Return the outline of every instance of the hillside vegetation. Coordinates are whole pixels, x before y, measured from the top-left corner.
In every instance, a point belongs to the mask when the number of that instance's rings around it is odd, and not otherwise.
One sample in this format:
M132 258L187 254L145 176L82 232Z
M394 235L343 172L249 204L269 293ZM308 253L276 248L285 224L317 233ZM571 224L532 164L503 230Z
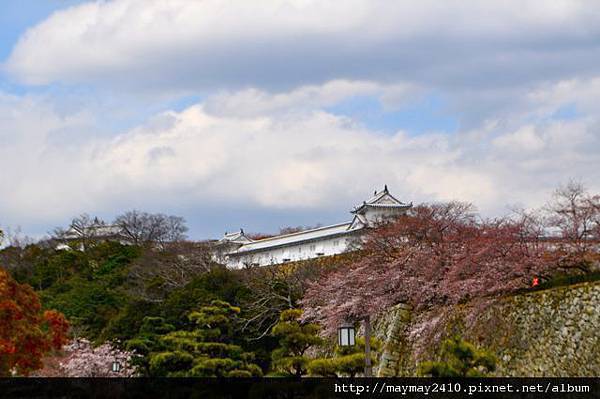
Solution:
M558 190L552 201L543 210L518 212L510 217L483 220L471 205L456 202L416 205L408 215L369 230L360 251L277 266L231 270L213 261L211 242L184 242L182 235L186 229L181 218L128 211L118 222L129 227L128 237L95 239L86 226L93 219L83 216L73 221L83 226L75 239L64 232L53 240L10 245L0 251L0 263L20 285L33 287L44 309L63 314L69 322L71 339L86 338L96 345L111 344L127 359L126 367L139 375L195 376L322 375L354 375L361 372L362 352L337 349L333 335L342 321L358 324L367 316L376 319L400 303L422 312L572 283L597 279L598 247L600 240L600 196L587 193L581 186L571 184ZM95 351L93 346L73 346L69 359L86 359L90 365L111 350ZM299 341L291 346L283 331L298 331ZM478 319L482 307L469 307L468 319ZM84 375L104 375L102 365ZM155 226L162 226L162 234L149 234ZM94 364L107 364L104 357Z

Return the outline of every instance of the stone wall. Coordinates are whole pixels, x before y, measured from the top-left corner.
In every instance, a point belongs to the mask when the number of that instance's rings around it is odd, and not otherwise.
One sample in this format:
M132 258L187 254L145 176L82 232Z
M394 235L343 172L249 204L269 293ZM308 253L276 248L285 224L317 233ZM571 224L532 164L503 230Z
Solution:
M391 309L375 323L374 332L384 343L378 371L378 376L411 376L417 372L418 363L437 358L442 340L454 334L460 334L463 338L495 353L498 358L496 376L600 376L600 282L591 282L493 299L474 301L467 304L443 307L419 313L412 312L407 306L399 305Z

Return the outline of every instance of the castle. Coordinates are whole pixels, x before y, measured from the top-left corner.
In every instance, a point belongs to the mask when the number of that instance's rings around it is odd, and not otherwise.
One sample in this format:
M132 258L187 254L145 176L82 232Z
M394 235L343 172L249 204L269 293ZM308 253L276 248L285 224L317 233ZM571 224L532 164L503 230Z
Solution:
M353 216L352 220L342 223L317 228L294 233L276 236L258 240L253 240L245 235L243 229L233 233L226 233L218 242L218 260L233 268L239 268L247 266L264 266L339 254L355 248L360 244L360 238L364 233L366 229L391 218L404 214L412 207L412 203L403 203L390 194L386 185L383 191L374 193L373 197L354 208L351 212Z

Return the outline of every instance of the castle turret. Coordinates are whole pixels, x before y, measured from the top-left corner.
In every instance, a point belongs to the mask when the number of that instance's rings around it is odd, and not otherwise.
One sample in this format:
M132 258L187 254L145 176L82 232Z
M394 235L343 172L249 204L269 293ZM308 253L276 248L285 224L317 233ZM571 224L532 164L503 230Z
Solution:
M351 227L355 228L367 226L371 226L384 221L404 214L412 207L412 203L403 203L389 193L387 185L385 185L383 191L379 192L375 191L375 195L350 211L356 216Z

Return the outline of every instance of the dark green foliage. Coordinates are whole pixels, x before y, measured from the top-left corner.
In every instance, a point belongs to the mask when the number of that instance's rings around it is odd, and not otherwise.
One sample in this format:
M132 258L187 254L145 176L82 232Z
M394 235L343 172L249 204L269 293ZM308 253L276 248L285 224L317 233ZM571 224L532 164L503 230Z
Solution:
M441 377L482 377L495 370L496 360L495 356L491 353L483 349L479 349L472 344L463 340L460 336L457 335L452 338L445 340L442 345L441 357L441 361L424 362L420 366L419 374L424 376Z
M171 333L176 328L171 324L167 323L163 318L147 316L143 318L139 331L136 337L128 340L125 346L127 350L132 351L141 356L133 359L143 375L149 375L151 366L150 361L150 354L163 351L166 347L161 339L162 335ZM179 354L174 354L171 356L164 357L162 361L166 362L166 367L174 367L172 363L178 363L175 359L179 357Z
M96 281L89 281L76 277L70 280L68 284L57 286L58 290L52 289L42 291L41 297L46 307L56 309L63 313L75 326L85 328L86 336L96 339L100 334L109 321L117 315L121 306L121 299L119 294L112 288Z
M318 359L314 359L309 362L307 366L307 369L310 376L331 377L338 377L338 372L333 358L320 358ZM364 367L364 355L362 359Z
M129 296L122 299L127 301L120 309L119 313L109 321L107 326L105 327L101 336L101 340L111 340L116 339L123 342L137 336L146 317L161 314L161 304L149 302L133 298Z
M356 339L356 345L352 346L336 346L335 353L335 357L331 358L317 359L311 361L308 365L308 371L310 375L327 377L330 376L344 376L353 377L363 372L365 365L365 342L363 337ZM371 338L371 361L372 365L376 365L377 361L377 354L381 347L381 342L375 338Z
M157 251L151 248L123 245L117 242L106 241L87 246L85 251L55 249L38 245L31 245L25 248L10 247L0 251L2 262L10 266L10 271L20 282L29 284L38 290L45 307L57 309L65 314L72 323L74 334L98 341L118 339L124 342L137 336L145 316L162 317L177 328L189 327L190 323L186 317L189 312L216 299L221 299L236 303L247 293L237 274L223 267L217 267L194 277L188 284L163 292L165 296L151 301L140 296L139 283L132 271L133 264L140 261L143 253L146 258L154 256L148 252ZM156 252L156 256L168 256Z
M150 334L160 335L165 334L172 332L175 328L172 324L166 323L164 319L160 317L145 317L142 324L140 328L140 333L145 335Z
M48 308L53 308L63 312L72 323L76 330L80 330L87 337L95 340L99 339L109 324L118 317L121 311L127 307L129 300L125 287L128 273L128 266L139 254L139 248L127 246L112 242L104 242L88 248L87 252L71 251L54 251L46 253L46 257L38 259L32 277L36 285L46 287L40 292L44 305Z
M186 376L186 371L193 367L194 357L192 354L182 351L175 351L167 352L163 352L152 355L149 363L152 374L159 376Z
M306 374L308 365L310 360L306 353L309 348L323 344L323 340L319 336L319 326L312 323L302 323L300 319L302 315L302 310L298 309L290 309L282 312L279 321L274 327L272 331L273 335L279 338L279 348L275 349L272 354L273 364L273 369L277 372L298 377Z
M178 287L165 289L163 267L159 261L177 259L180 250L186 251L183 256L189 256L189 246L171 246L164 252L153 248L128 245L108 241L87 244L85 251L71 250L57 250L39 245L31 245L25 248L11 247L0 250L0 260L10 267L10 272L21 282L28 283L38 290L45 306L57 309L65 313L72 325L71 333L75 336L87 338L97 342L116 339L142 356L136 359L143 372L149 374L150 364L146 355L167 350L160 337L177 330L188 332L197 330L197 320L186 317L192 312L217 300L237 304L253 295L243 283L240 273L215 264L189 277L189 282ZM200 349L208 354L224 356L229 349L234 357L241 357L249 348L257 353L257 362L265 369L269 367L272 336L249 344L242 339L241 326L235 323L236 332L230 331L231 340L212 344L203 337ZM138 277L140 269L145 267L144 261L153 257L157 260L151 265L157 273L154 279L148 278L148 273L144 274L144 280ZM148 297L144 295L149 289L143 284L154 284L160 287L161 296ZM246 371L254 375L260 373L261 367L250 366L251 362L239 358ZM223 365L209 363L209 369L222 369ZM202 248L194 248L193 256L200 257ZM207 368L197 368L195 373L208 373ZM221 344L238 345L224 348Z
M600 280L600 271L595 272L591 272L582 274L565 274L552 276L550 279L539 284L535 289L539 290L552 288L561 286L565 286L585 282L589 282L596 281Z
M220 377L241 377L262 376L262 371L258 365L252 363L254 355L246 351L239 345L235 343L239 318L240 309L224 301L214 300L209 305L204 306L188 315L188 320L195 326L190 330L178 330L158 337L158 344L154 340L154 345L160 346L162 351L150 353L149 358L149 374L155 376ZM153 345L147 341L130 341L131 345L138 345L145 350Z
M208 328L202 320L213 301L223 301L236 305L253 303L257 297L257 291L249 287L244 271L233 271L217 265L210 265L189 277L188 282L168 288L164 280L170 276L162 272L180 257L180 249L186 258L192 255L201 258L202 248L183 245L161 249L121 244L117 242L89 242L84 251L74 250L57 250L50 246L40 244L30 245L24 248L11 247L0 250L0 260L9 267L11 274L21 282L30 284L37 290L45 307L57 309L65 314L71 322L71 335L84 337L96 342L119 340L123 346L142 355L135 360L146 375L150 374L150 354L165 352L193 353L194 365L189 370L169 372L169 375L223 375L231 372L237 375L258 375L264 370L270 369L272 360L276 358L279 371L288 375L290 370L284 371L283 363L299 366L301 374L306 372L308 358L303 355L296 356L291 353L303 353L303 349L288 339L262 331L254 324L238 323L239 319L248 320L264 309L248 307L245 311L224 318L235 322L219 326L219 334L229 336L227 340L216 339L215 324ZM294 285L303 282L306 272L292 274ZM279 315L280 309L274 309L266 326L270 327ZM153 266L143 273L143 280L139 277L141 269L147 266L145 262L154 258ZM272 352L281 342L287 348L279 347L274 356ZM304 328L304 333L316 326L309 325ZM177 357L170 356L168 362L176 362ZM283 333L286 327L279 325L279 333ZM204 314L192 311L204 308ZM231 359L233 363L226 360L211 361L215 359ZM268 274L263 280L272 280ZM156 367L156 372L165 374ZM293 297L292 304L299 298Z
M238 275L232 271L224 267L216 267L206 273L196 277L184 287L172 291L165 299L161 306L161 313L163 317L178 328L189 326L187 315L194 309L196 309L200 306L209 304L212 300L222 300L231 303L239 303L239 297L247 294L246 290L242 284Z

